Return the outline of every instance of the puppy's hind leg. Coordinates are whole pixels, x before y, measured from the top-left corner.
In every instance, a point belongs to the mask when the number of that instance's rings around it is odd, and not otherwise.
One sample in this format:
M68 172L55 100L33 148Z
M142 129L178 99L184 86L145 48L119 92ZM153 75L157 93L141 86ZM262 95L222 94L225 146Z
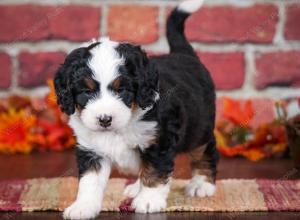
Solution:
M192 178L190 182L186 187L186 193L188 196L195 197L195 196L199 197L203 197L212 196L215 192L216 188L215 184L216 174L217 173L216 168L219 157L218 153L216 149L216 143L214 138L205 145L192 150L189 154L192 170Z

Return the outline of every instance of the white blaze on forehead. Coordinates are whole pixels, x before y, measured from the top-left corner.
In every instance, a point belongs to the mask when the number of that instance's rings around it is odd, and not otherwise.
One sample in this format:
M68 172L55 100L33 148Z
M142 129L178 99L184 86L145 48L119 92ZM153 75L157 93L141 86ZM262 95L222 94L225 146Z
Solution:
M118 75L118 67L124 63L124 60L116 50L116 48L119 44L120 43L108 40L105 40L91 50L92 57L91 58L88 64L92 71L93 71L95 80L99 81L101 85L101 89L107 87L107 85L113 81Z
M117 49L118 43L108 40L104 40L98 45L91 49L91 57L88 64L90 69L93 73L93 78L100 83L100 91L99 95L89 100L85 107L80 114L80 118L84 125L91 130L96 131L100 129L99 118L105 115L108 115L112 117L110 129L114 130L118 130L124 127L129 123L131 116L131 109L127 106L125 104L120 97L109 89L109 85L118 77L119 73L119 66L124 63L124 58L118 53Z

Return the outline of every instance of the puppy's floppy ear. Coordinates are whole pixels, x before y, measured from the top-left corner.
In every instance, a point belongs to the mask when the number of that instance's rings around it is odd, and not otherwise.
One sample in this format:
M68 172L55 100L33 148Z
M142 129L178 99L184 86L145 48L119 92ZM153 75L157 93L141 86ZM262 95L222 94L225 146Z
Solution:
M150 62L145 52L139 46L135 46L130 44L122 44L118 46L118 50L125 59L125 64L126 68L132 76L134 80L135 96L135 100L140 107L144 109L154 104L156 94L158 90L158 73L156 69L154 64Z
M63 112L69 115L73 114L75 111L75 107L74 98L72 92L72 88L71 83L72 81L70 71L68 68L67 64L63 64L58 70L56 74L54 79L54 83L57 99L58 104Z
M101 43L97 42L92 44L88 47L81 47L74 50L67 56L65 60L63 65L59 68L55 76L54 83L58 103L62 111L69 115L73 114L75 111L75 99L73 91L76 86L76 80L78 80L82 74L81 70L85 68L87 64L88 60L91 55L89 51L94 47Z
M145 52L144 52L139 48L141 52L141 58L140 56L141 61L139 62L137 70L138 74L138 88L136 96L136 100L139 106L143 109L150 106L154 104L156 95L158 91L158 72L155 65L149 61L149 60Z
M128 80L130 85L131 89L130 91L134 91L134 97L137 104L143 109L144 109L154 104L156 95L158 91L158 72L154 64L148 58L145 52L141 48L140 46L136 46L128 43L121 43L116 49L121 56L125 61L125 67L127 74L126 74L130 80Z

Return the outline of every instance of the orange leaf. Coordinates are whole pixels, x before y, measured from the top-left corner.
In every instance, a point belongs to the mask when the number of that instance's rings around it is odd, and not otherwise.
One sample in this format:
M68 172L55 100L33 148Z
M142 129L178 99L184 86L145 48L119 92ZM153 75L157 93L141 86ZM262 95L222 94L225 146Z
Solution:
M253 109L252 102L249 100L246 101L243 107L242 107L240 102L226 97L224 97L223 101L224 109L222 113L223 113L223 116L237 125L242 126L249 127L251 121L254 115L254 111Z
M50 90L49 94L46 97L46 103L51 107L57 107L57 102L55 90L53 80L47 80L47 83Z
M244 156L250 160L253 161L257 161L265 157L265 155L261 150L254 149L246 151L239 153Z
M31 115L24 111L17 111L13 109L9 109L8 112L0 113L0 152L7 153L29 153L32 149L32 145L35 137L31 130L32 127L36 125L36 120L35 116Z

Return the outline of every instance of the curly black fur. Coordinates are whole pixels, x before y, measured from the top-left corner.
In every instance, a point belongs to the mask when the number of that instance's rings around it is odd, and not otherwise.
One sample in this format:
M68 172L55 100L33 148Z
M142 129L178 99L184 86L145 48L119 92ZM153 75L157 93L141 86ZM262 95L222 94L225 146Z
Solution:
M78 166L79 176L82 176L86 171L91 170L91 169L96 171L100 170L101 166L100 162L102 158L102 157L98 155L92 151L86 150L81 148L77 148L76 151L77 164Z
M153 166L161 176L166 176L166 174L173 171L175 156L179 153L186 152L207 144L207 148L206 153L212 160L211 164L214 177L216 174L216 166L218 159L218 154L214 135L215 115L215 91L213 82L208 71L201 62L183 34L183 25L185 20L189 14L174 10L168 20L168 39L171 49L171 53L167 55L152 57L148 61L157 67L159 74L159 90L160 98L152 110L145 115L143 120L158 122L158 133L157 143L141 152L142 159Z
M78 48L74 50L69 54L65 60L64 64L59 68L55 76L54 80L54 84L56 92L58 103L60 106L62 111L69 115L73 114L75 111L75 105L78 104L83 108L89 98L91 98L94 94L84 84L84 78L88 77L92 78L93 73L87 65L87 63L91 56L90 50L94 47L100 43L95 43L88 47L84 47ZM99 83L95 81L96 85Z
M121 85L120 89L124 91L124 94L121 93L121 96L125 103L129 103L135 100L142 109L144 109L154 104L155 96L158 91L158 73L156 67L151 63L149 61L145 52L141 50L140 46L136 46L129 44L121 44L116 48L120 55L125 58L125 62L124 66L121 66L119 70L122 76L121 81Z

